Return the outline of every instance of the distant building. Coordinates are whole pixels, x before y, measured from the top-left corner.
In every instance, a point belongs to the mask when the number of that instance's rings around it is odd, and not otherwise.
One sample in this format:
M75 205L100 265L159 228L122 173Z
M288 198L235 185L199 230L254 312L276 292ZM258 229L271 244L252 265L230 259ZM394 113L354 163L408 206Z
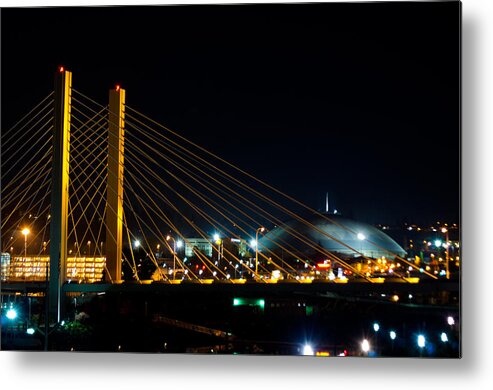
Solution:
M366 257L375 259L383 257L392 258L396 256L404 257L407 252L390 237L378 228L365 223L346 218L336 214L315 215L305 219L307 223L296 220L289 221L265 234L259 241L259 251L265 250L278 252L282 251L282 247L294 248L293 252L301 258L311 258L318 255L317 249L330 252L345 258L358 257L362 254Z
M1 273L3 281L9 281L13 282L20 281L45 281L49 275L49 256L14 256L10 258L9 254L2 253ZM74 257L72 256L67 258L66 279L76 282L89 282L89 283L102 281L106 259L105 257ZM6 256L4 261L4 255L8 256L8 261Z
M3 252L1 253L0 268L0 281L5 281L7 280L10 267L10 259L11 257L9 253Z
M187 238L185 241L185 257L191 257L195 256L194 249L199 251L209 257L212 257L212 245L210 241L206 239L202 238Z

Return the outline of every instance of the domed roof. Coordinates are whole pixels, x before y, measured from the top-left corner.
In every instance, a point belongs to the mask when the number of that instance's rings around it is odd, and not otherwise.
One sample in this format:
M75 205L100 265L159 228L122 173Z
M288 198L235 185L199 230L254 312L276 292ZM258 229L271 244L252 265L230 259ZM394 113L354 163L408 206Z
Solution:
M298 255L303 254L307 255L317 253L315 247L319 246L330 252L348 257L356 257L360 256L355 250L370 258L378 258L384 256L392 259L395 255L405 256L406 252L389 236L377 228L365 223L349 219L336 214L317 214L305 219L309 224L295 220L291 220L265 234L259 241L259 250L265 249L272 251L280 250L284 247Z

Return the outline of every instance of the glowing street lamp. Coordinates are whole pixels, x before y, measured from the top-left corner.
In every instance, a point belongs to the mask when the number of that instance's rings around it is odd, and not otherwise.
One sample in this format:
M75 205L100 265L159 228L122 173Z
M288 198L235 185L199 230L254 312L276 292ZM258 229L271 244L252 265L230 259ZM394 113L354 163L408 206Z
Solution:
M139 248L141 243L140 244L140 240L135 240L134 243L134 248Z
M172 240L173 242L173 280L175 280L176 274L175 270L176 266L176 241L172 236L168 235L167 234L166 239L167 241Z
M303 348L303 355L306 356L313 356L314 354L313 348L309 344L305 344Z
M22 233L24 236L24 256L26 260L27 258L27 237L30 233L30 230L28 228L24 228L22 231Z
M448 229L444 227L444 228L441 229L441 232L445 234L446 246L446 279L450 279L449 266L449 242Z
M264 227L260 227L256 230L255 247L255 274L259 273L258 272L258 236L259 232L263 233L265 230L265 228Z
M370 348L370 345L368 340L366 339L364 339L361 344L361 348L362 350L365 354L369 352Z
M6 313L6 317L10 320L15 320L13 319L17 318L17 312L14 308L10 308Z
M373 326L374 331L377 332L379 331L380 327L381 326L377 323L374 323Z

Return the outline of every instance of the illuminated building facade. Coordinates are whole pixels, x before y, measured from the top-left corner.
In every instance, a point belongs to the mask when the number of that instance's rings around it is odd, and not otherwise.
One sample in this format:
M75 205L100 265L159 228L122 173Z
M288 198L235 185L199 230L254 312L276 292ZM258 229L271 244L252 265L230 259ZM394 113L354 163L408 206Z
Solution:
M49 256L14 256L4 261L4 254L2 254L2 281L16 282L25 281L46 281L49 274ZM106 257L68 257L67 261L66 276L67 280L75 282L97 282L102 281L106 261Z

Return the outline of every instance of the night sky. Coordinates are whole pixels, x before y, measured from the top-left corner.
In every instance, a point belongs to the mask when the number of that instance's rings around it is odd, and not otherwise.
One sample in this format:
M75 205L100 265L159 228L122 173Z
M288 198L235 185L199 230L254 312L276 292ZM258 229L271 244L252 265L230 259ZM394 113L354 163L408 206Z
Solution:
M118 82L127 90L127 103L199 144L316 209L324 209L325 193L329 192L331 206L346 215L370 223L427 223L437 221L458 222L460 185L460 64L459 60L460 6L458 2L388 3L249 5L7 9L1 10L2 128L7 129L53 89L53 74L60 64L72 71L74 88L105 104L108 92Z

